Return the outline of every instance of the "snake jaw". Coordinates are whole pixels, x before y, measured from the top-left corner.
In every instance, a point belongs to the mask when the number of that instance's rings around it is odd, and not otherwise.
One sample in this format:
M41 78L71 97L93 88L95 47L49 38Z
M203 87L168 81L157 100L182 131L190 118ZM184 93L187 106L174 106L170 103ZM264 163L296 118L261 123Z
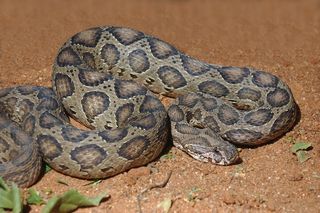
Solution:
M224 150L213 150L213 151L205 153L202 154L204 158L211 159L211 162L218 165L229 165L235 163L238 159L238 152L236 152L232 155Z
M184 148L186 152L194 158L200 161L205 162L212 162L213 164L220 165L229 165L235 163L238 159L238 154L237 150L233 145L227 146L211 146L213 147L200 145L193 144L189 144L184 147Z

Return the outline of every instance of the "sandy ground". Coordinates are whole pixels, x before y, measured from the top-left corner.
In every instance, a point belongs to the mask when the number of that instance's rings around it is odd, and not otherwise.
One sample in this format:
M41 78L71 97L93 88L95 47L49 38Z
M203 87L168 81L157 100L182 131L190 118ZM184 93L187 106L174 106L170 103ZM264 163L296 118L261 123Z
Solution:
M48 1L34 0L26 1L0 0L0 88L25 84L50 86L52 62L58 49L66 39L77 32L92 26L105 25L114 25L131 27L156 36L174 45L188 54L211 63L240 66L250 66L268 71L281 77L291 88L301 111L301 119L294 129L274 143L252 149L242 149L240 154L243 162L237 165L225 167L217 166L196 161L174 147L169 147L167 153L146 167L141 167L105 180L99 184L86 186L88 181L68 177L51 170L33 187L43 194L50 190L56 195L74 187L86 195L96 195L103 191L112 196L98 207L78 210L78 212L138 212L137 196L141 191L164 180L171 170L172 174L166 186L150 190L143 194L141 202L142 212L161 212L161 208L157 208L158 204L167 198L173 201L171 212L320 212L320 58L320 1L312 0L231 0L227 1L153 0L122 1L118 0L80 1ZM300 140L311 142L313 147L307 154L312 158L301 164L290 151L291 143ZM40 207L32 207L32 212L38 212ZM59 180L66 182L68 186L61 184Z

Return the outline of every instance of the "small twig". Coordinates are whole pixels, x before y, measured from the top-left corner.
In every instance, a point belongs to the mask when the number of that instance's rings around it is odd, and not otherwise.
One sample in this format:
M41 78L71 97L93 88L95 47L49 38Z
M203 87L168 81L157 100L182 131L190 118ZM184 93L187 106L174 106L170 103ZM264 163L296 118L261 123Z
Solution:
M172 174L172 171L170 171L167 175L167 177L160 183L156 183L144 189L137 195L137 199L138 209L139 213L142 213L141 204L141 202L143 194L155 188L164 188L166 186L169 181Z
M316 129L302 128L302 130L311 132L320 133L320 131Z

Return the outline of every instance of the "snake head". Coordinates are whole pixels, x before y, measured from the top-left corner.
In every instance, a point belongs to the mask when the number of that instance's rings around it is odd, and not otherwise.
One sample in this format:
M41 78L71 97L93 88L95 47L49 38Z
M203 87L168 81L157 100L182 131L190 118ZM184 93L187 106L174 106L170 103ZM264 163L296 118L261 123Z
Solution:
M229 165L235 163L238 159L239 158L237 148L231 144L227 143L219 146L210 146L195 144L187 144L184 148L185 151L194 158L201 161L206 162L212 162L213 164L222 165Z

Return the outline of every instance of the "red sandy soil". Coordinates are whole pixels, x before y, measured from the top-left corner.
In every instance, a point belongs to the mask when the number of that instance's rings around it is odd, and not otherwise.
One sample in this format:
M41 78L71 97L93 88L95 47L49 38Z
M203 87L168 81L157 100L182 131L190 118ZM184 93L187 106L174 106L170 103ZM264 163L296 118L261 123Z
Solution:
M226 1L152 0L123 1L119 0L77 1L48 1L34 0L26 1L0 0L0 88L27 84L51 86L51 65L57 51L66 39L77 32L93 26L108 25L127 26L151 34L171 43L188 54L211 63L239 66L248 66L266 70L282 78L291 88L301 111L301 119L294 129L274 143L252 149L242 149L240 153L243 163L236 165L224 167L196 161L175 147L168 147L168 153L146 167L137 168L103 181L99 184L84 186L89 182L65 176L54 171L47 172L33 187L43 195L50 189L55 195L74 188L87 195L93 196L105 191L111 196L98 207L78 210L78 212L138 212L137 196L145 189L164 180L169 171L173 172L166 186L150 190L143 194L141 201L141 212L161 212L161 208L157 208L158 204L167 199L174 201L169 212L320 212L320 41L320 1L312 0L230 0ZM293 142L300 140L311 142L313 147L308 153L310 160L300 164L290 151ZM32 207L31 212L39 212L41 207ZM58 179L67 182L68 186L58 183Z

